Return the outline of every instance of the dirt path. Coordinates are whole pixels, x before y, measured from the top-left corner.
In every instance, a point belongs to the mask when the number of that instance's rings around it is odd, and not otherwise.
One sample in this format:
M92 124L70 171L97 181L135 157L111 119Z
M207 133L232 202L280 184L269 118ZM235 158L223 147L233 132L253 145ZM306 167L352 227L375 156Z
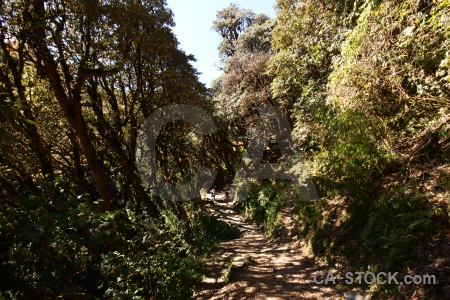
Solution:
M202 289L194 299L343 299L332 287L315 284L313 280L313 274L317 271L326 271L316 265L313 260L302 254L295 236L289 234L292 227L291 208L289 204L283 211L283 225L279 232L279 239L267 242L257 225L246 221L233 209L231 204L225 204L223 195L218 195L214 202L213 213L218 214L220 219L238 227L241 232L241 238L220 244L208 261L209 274L203 282ZM227 277L226 272L229 276L229 280L224 279ZM229 266L234 265L229 272Z

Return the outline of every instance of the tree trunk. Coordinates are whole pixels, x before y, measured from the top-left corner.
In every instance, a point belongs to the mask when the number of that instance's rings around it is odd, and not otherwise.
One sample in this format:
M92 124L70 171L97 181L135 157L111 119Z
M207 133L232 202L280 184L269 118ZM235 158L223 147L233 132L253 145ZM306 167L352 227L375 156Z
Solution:
M109 209L111 204L111 192L109 188L107 173L102 161L99 158L88 133L86 124L81 109L81 97L80 92L84 80L79 76L74 88L69 92L65 92L58 69L53 57L46 44L45 19L45 9L43 0L34 0L34 11L24 17L30 19L33 30L33 35L38 61L42 61L43 65L43 70L48 78L56 98L62 109L65 117L70 125L73 129L86 157L87 162L97 184L99 195L104 201L99 208L100 211L105 211ZM38 69L41 66L37 65Z

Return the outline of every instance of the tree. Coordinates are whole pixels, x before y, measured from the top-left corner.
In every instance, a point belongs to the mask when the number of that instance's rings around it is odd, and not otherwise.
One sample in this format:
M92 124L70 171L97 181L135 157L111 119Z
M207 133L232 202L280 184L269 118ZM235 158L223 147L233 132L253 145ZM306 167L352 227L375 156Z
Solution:
M93 295L101 297L110 289L112 294L124 293L122 282L116 286L105 278L110 276L116 280L118 262L108 259L120 254L132 258L119 268L128 274L126 285L136 282L144 298L150 295L160 295L164 284L160 279L172 277L164 273L176 262L187 266L183 256L192 245L191 220L184 204L153 197L143 185L136 168L136 142L139 126L156 108L175 103L193 104L213 113L213 108L207 89L198 80L198 74L191 64L193 57L178 49L178 43L172 31L172 14L163 1L67 1L22 0L1 2L0 7L0 139L0 194L2 198L0 218L0 270L10 281L0 283L1 296L11 293L23 298L73 297ZM184 150L190 125L174 123L164 128L157 145L159 151L157 157L161 173L174 182L187 179L202 155L200 141ZM174 285L183 285L183 277L198 280L198 274L187 273L174 278ZM190 281L186 290L173 293L190 293L194 283ZM157 273L147 267L162 264Z
M269 18L263 14L257 15L252 11L247 9L241 9L235 4L229 4L231 5L216 13L216 18L213 22L212 30L213 29L223 38L219 46L219 54L223 61L235 54L237 45L236 44L240 35L250 26L254 24L262 24L268 20Z
M265 15L256 15L250 10L239 9L233 4L218 13L213 28L223 37L219 51L220 55L224 58L224 73L216 83L215 98L224 113L234 118L238 125L245 127L254 123L255 111L262 105L273 104L269 89L271 78L265 71L267 62L273 54L270 47L271 33L275 22Z
M36 0L22 3L13 2L2 5L2 47L5 66L2 78L4 89L12 103L20 102L22 107L34 106L36 99L30 96L34 88L25 86L22 81L27 74L37 74L40 81L35 83L47 86L55 97L63 121L67 127L61 130L68 133L63 137L68 147L59 150L58 156L67 157L70 152L80 190L96 193L104 200L102 210L110 209L113 199L126 196L125 203L132 194L138 208L142 200L150 215L158 216L158 209L145 192L136 172L134 152L138 126L155 108L171 103L184 102L206 106L206 89L199 83L196 72L189 63L193 58L178 49L176 40L169 26L173 25L171 14L162 1L92 2L48 2ZM31 109L25 109L22 122L41 166L42 177L53 179L52 153L41 136ZM89 187L85 179L86 171L93 176L95 188ZM122 191L117 188L119 178L127 182ZM89 170L82 167L85 159ZM39 128L48 136L46 128ZM112 171L117 165L121 171ZM107 144L109 150L103 149Z

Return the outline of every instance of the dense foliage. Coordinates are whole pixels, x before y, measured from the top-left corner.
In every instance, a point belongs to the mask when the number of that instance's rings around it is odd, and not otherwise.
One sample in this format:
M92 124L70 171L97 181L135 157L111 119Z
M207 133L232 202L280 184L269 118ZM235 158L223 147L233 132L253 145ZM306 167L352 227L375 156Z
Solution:
M414 294L422 298L441 297L449 293L449 237L450 120L449 27L450 5L449 1L391 1L277 0L278 14L275 20L251 24L239 35L233 52L224 62L224 74L216 82L215 98L230 114L246 131L245 136L252 137L252 119L259 115L258 110L265 105L283 106L292 121L294 138L314 166L314 178L321 200L311 203L297 201L295 217L299 234L308 241L312 254L326 259L329 264L341 270L374 270L416 274L434 274L439 280L438 286L371 286L372 292L383 297L385 292L409 297ZM262 190L253 192L249 199L241 204L248 216L267 224L267 215L274 215L274 207L283 207L275 201L270 204L267 183L259 183ZM245 47L248 41L258 41L254 47ZM265 38L270 38L270 48L265 46Z
M253 180L247 198L234 198L244 215L262 224L268 237L276 239L281 213L287 201L294 204L295 231L308 244L310 253L340 271L378 271L437 275L438 285L366 286L376 297L443 298L450 293L450 155L450 2L446 0L354 0L277 0L277 17L272 19L233 4L218 12L212 28L223 38L218 48L224 74L214 81L210 90L198 81L196 70L189 64L194 58L180 50L172 30L172 13L163 0L76 1L13 0L0 2L0 226L0 298L13 299L59 298L64 299L185 299L192 296L202 277L202 256L222 241L240 235L233 227L212 217L200 199L187 202L172 201L155 196L139 177L136 162L139 127L154 110L172 104L191 104L211 114L218 129L214 135L191 135L193 126L183 121L167 123L158 137L155 153L159 175L171 184L189 182L199 165L218 170L215 188L231 182L250 142L256 138L276 136L258 121L267 106L281 106L293 130L291 135L311 165L320 201L304 202L296 185L272 180ZM286 160L272 137L263 154L261 162L280 162Z
M0 286L2 299L87 298L99 297L137 299L177 299L190 297L202 277L200 256L217 242L236 235L233 229L207 216L202 202L186 204L159 198L147 192L138 174L135 160L139 125L157 108L176 103L192 104L214 114L208 91L198 80L196 71L189 62L195 59L177 48L178 43L170 28L174 25L172 15L164 1L2 1L0 5L0 124L0 195L1 199L0 224L0 268L2 275ZM189 135L191 125L181 122L172 122L164 128L158 138L156 158L160 173L168 181L174 183L189 179L195 166L200 163L219 170L224 174L232 171L232 148L228 152L209 148L210 140L223 139L224 133L219 129L217 136L193 139Z

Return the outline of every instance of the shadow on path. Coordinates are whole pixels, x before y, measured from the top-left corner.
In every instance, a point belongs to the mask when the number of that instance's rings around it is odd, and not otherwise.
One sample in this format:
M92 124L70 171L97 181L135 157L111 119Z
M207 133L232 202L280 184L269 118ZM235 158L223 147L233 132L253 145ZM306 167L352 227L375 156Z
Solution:
M303 254L299 248L297 238L290 233L292 226L291 207L289 203L283 210L283 224L280 230L280 237L276 240L268 242L256 224L246 221L233 209L231 204L225 203L223 195L218 195L213 203L212 212L221 220L238 227L241 233L241 238L220 244L208 260L208 276L204 279L201 289L194 299L343 299L332 286L320 285L313 282L313 274L318 271L326 272L325 268L317 266L314 261ZM226 271L233 262L228 281L224 279Z

